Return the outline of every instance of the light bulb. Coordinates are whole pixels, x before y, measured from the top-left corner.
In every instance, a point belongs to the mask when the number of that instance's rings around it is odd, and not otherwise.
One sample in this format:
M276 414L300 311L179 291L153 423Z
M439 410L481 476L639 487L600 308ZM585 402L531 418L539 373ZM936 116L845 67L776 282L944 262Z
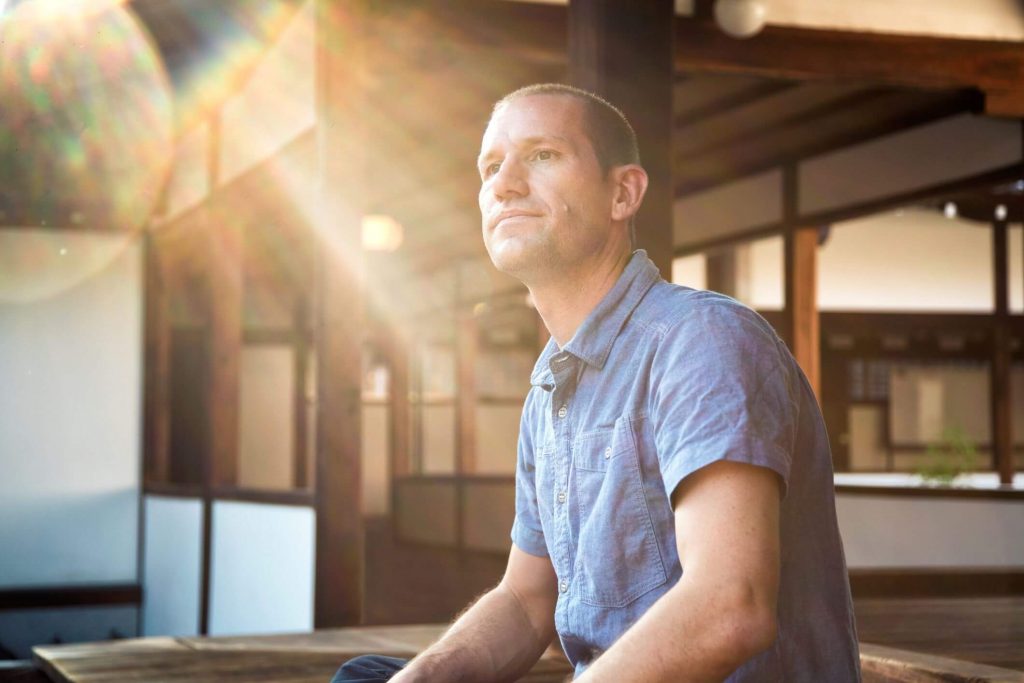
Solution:
M729 35L736 38L746 38L756 35L765 25L767 13L764 3L760 0L717 0L714 7L715 19L722 30Z

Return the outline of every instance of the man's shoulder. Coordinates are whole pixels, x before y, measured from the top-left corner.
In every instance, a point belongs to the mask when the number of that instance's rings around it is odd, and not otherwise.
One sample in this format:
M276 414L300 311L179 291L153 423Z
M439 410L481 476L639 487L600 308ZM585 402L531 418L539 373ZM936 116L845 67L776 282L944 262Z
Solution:
M661 281L653 286L636 309L632 317L632 322L654 333L661 338L678 335L709 340L738 339L751 336L761 341L773 341L777 339L774 329L755 311L746 305L730 297L716 292L700 290Z

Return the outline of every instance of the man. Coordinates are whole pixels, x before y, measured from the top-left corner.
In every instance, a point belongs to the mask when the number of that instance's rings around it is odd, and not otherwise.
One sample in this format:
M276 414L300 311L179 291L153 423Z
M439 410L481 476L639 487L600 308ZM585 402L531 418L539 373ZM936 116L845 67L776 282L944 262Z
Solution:
M643 251L631 251L632 222L648 186L632 130L618 109L588 93L560 85L536 85L515 92L497 103L484 135L479 160L483 238L495 267L524 281L552 337L536 364L521 420L513 544L504 578L459 618L444 637L411 662L363 657L348 663L335 680L450 681L506 681L526 673L557 633L580 681L810 681L836 683L859 680L858 651L845 563L836 521L830 454L823 423L811 389L783 343L758 315L730 298L665 283Z

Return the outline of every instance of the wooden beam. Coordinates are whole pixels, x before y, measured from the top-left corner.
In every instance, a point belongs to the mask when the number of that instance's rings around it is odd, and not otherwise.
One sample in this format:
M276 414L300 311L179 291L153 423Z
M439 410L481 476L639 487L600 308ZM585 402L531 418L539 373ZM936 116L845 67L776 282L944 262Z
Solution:
M1010 336L1008 327L1009 309L1008 302L1009 280L1008 273L1007 224L1001 221L993 224L992 229L993 241L994 305L992 345L992 353L990 361L990 401L993 460L1002 484L1012 484L1014 472Z
M842 207L796 215L788 222L792 224L805 224L824 225L847 221L888 210L916 204L923 204L973 190L988 190L994 185L1015 181L1021 178L1020 163L1007 166L968 177L940 183L922 188L898 192L888 196L865 200ZM787 221L772 220L719 237L688 243L674 251L677 256L686 256L726 245L743 243L785 232Z
M891 90L884 95L847 100L843 109L830 112L820 109L804 120L792 119L735 136L713 149L703 150L697 155L676 158L676 168L680 170L676 178L676 196L683 196L735 179L776 168L781 164L793 162L848 147L964 112L981 110L980 96L973 91L963 91L953 95L935 94L923 102L920 95ZM815 125L815 136L806 136L807 125ZM678 131L677 136L687 136L687 131Z
M817 305L817 250L818 228L801 226L790 230L785 237L785 287L786 339L794 356L820 400L820 326Z
M735 40L726 35L712 22L680 17L676 20L675 68L682 72L739 73L777 79L851 81L869 84L925 89L955 89L972 88L992 95L993 114L1019 116L1024 114L1017 106L1024 101L1020 94L1024 87L1024 54L1017 44L1010 42L836 31L769 26L756 36L745 40Z
M372 114L364 109L369 85L367 35L372 33L370 4L363 0L342 3L331 0L316 0L317 99L318 195L316 210L316 282L315 303L317 371L316 536L314 627L319 628L360 624L363 612L364 541L361 476L361 413L362 347L364 336L364 283L361 238L361 188L369 144L360 126Z
M636 221L636 245L646 250L665 278L670 280L673 251L673 214L674 186L672 181L673 77L673 29L674 5L672 0L653 0L643 3L624 3L613 0L569 0L569 35L570 81L575 85L597 93L622 108L637 134L642 162L650 177L647 193Z

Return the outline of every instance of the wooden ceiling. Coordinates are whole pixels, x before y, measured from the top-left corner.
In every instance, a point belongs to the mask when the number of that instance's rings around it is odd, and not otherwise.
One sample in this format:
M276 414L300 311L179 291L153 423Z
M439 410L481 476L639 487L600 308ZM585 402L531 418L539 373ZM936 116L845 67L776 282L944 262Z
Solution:
M367 129L381 152L370 162L370 211L392 214L407 230L402 252L410 260L431 268L452 259L483 256L475 197L480 184L474 166L480 138L493 102L511 89L534 82L565 80L567 72L565 7L487 0L396 0L380 7L372 100L376 115ZM818 32L781 29L749 41L730 40L705 18L677 18L676 74L674 83L675 119L670 141L676 154L673 181L678 197L739 177L965 111L982 111L987 98L961 64L937 75L935 68L916 78L876 52L867 64L842 64L842 53L830 52L833 73L821 64L798 65L787 55L775 70L770 62L754 63L751 54L778 61L781 38L810 34L818 41L791 44L789 53L817 60L827 51ZM188 64L215 39L206 35L210 3L193 0L134 0L133 5L151 30L169 65L175 84L186 84ZM936 42L924 38L910 46L903 38L891 58L917 64ZM256 0L217 2L220 25L245 24L243 6ZM991 82L986 82L1000 92L1008 91L1014 80ZM272 39L251 29L252 40ZM279 6L295 6L295 0L275 0ZM975 53L976 64L988 63Z

